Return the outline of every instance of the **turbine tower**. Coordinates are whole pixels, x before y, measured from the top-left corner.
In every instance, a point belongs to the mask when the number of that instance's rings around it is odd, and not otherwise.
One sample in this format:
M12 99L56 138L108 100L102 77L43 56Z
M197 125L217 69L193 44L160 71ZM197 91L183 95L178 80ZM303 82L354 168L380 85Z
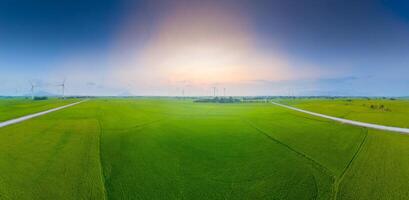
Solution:
M65 91L65 82L66 81L65 77L60 85L57 85L62 87L62 99L65 99L65 93L64 95Z
M35 86L33 82L31 81L29 81L31 87L30 92L31 90L31 99L34 100L34 88Z

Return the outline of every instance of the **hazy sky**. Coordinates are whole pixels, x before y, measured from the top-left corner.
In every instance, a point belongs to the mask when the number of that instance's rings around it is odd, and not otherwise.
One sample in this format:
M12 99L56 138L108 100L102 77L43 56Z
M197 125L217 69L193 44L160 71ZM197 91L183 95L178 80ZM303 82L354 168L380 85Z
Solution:
M36 83L36 90L59 93L59 84L65 77L67 94L94 95L181 95L183 90L186 95L212 95L211 87L217 87L220 95L225 87L227 95L361 95L409 96L409 2L365 0L313 0L309 1L291 0L209 0L205 1L185 0L157 0L135 1L101 0L97 1L57 0L1 0L0 5L0 95L21 95L29 93L29 81Z

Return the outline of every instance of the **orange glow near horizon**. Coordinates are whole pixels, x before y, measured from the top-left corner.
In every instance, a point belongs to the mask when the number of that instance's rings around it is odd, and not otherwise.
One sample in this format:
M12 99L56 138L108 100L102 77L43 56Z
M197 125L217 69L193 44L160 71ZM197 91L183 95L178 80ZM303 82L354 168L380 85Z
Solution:
M285 58L276 52L264 52L257 47L254 34L245 17L237 13L231 13L221 10L206 8L196 8L188 10L177 9L164 18L150 35L144 46L140 47L132 60L127 62L126 66L119 70L114 69L119 81L141 84L159 84L158 82L169 84L183 82L187 82L198 85L211 85L217 83L237 83L245 81L260 79L273 80L285 80L291 77L291 73ZM123 43L133 39L128 36Z

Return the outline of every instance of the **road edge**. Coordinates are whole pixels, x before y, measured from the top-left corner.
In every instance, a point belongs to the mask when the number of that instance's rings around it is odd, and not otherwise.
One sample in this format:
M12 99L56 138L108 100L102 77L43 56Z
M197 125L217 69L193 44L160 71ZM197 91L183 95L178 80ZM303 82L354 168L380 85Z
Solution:
M405 128L388 126L381 125L363 122L334 117L332 116L322 114L309 111L297 108L274 102L271 102L272 104L289 109L300 112L308 114L319 117L328 119L346 124L357 126L374 129L394 132L402 134L409 135L409 128Z
M0 122L0 128L8 126L14 124L22 122L33 118L37 117L53 112L70 107L87 101L90 99L84 99L84 100L66 105L39 112L37 113L31 114L17 118L9 120L2 122Z

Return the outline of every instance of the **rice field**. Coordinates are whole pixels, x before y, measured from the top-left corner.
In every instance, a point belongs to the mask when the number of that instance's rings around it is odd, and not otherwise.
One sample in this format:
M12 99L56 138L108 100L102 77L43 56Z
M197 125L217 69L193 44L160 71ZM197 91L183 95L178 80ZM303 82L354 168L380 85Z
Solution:
M303 109L333 116L348 119L390 126L409 128L409 99L359 99L351 99L345 98L343 99L337 99L333 100L323 99L308 99L284 100L283 102Z
M409 136L344 125L265 103L236 103L228 104L206 103L194 103L189 99L184 100L143 98L131 99L94 99L69 108L0 129L0 199L408 199L409 160Z
M57 107L72 103L79 100L73 99L65 99L65 100L54 98L51 99L34 101L30 99L22 98L13 98L9 99L0 99L0 122L5 121L12 119L30 114L39 112Z

